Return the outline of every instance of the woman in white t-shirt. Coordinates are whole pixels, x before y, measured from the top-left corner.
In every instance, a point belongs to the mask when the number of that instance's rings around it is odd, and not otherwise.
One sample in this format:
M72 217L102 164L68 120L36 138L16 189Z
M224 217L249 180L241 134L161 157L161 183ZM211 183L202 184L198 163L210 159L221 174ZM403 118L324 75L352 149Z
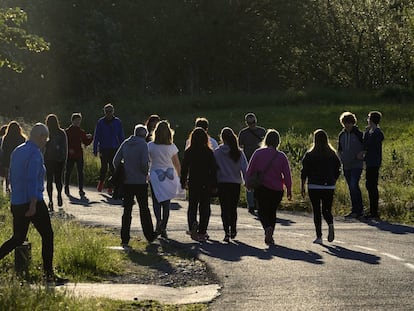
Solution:
M150 182L152 191L153 207L156 220L156 232L166 239L168 237L166 230L169 216L170 204L170 200L176 196L179 189L180 163L178 156L178 148L173 142L174 131L172 130L168 121L164 120L158 123L154 131L154 141L149 142L148 146L150 162Z

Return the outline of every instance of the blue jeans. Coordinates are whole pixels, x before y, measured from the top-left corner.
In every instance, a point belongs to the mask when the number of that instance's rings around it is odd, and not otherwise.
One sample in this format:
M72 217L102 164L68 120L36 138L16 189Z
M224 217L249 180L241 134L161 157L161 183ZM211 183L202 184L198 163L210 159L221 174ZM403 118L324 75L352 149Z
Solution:
M254 209L256 208L255 203L254 191L252 190L246 190L246 198L247 204L249 209Z
M344 174L346 181L347 182L350 194L352 206L352 213L355 213L359 215L363 214L363 207L362 196L359 184L362 172L362 168L352 168L354 169L350 169L344 170Z

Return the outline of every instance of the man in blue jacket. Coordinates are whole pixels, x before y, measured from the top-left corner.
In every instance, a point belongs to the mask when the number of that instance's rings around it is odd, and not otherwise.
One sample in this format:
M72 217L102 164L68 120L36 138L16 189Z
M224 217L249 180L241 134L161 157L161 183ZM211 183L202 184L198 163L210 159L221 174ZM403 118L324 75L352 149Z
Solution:
M36 123L32 129L30 135L30 139L16 148L11 155L10 170L11 196L11 211L13 215L13 236L0 247L0 259L4 258L5 256L25 241L30 223L32 223L41 236L42 240L42 250L43 268L47 282L59 285L67 282L67 279L63 279L54 274L52 265L54 248L54 238L49 213L43 197L45 170L43 158L40 149L44 148L49 135L48 128L43 123Z
M104 186L108 167L111 175L112 175L114 171L113 163L112 163L116 152L121 144L124 140L124 133L120 119L114 116L114 108L112 104L109 103L104 106L104 117L100 118L97 123L94 135L93 152L96 157L99 151L101 163L99 182L97 188L100 193ZM108 185L108 193L112 195L112 186Z

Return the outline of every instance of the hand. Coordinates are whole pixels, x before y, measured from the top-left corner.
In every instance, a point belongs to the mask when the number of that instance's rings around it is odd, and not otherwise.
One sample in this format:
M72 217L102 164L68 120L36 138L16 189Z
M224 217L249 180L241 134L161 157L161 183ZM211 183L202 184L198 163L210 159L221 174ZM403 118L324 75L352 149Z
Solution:
M26 217L31 217L35 215L36 211L36 204L30 203L29 208L25 214Z
M356 157L358 158L356 159L363 160L365 157L365 153L367 152L364 151L362 151L358 153Z
M86 134L86 136L89 140L90 139L93 137L92 134L88 134L90 133Z
M97 155L97 152L94 151L93 154L96 158Z

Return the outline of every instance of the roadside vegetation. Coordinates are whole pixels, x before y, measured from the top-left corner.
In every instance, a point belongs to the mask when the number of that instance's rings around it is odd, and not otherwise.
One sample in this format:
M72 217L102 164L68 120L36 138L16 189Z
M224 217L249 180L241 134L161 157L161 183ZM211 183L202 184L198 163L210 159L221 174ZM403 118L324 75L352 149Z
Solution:
M148 243L134 239L130 244L134 249L133 256L107 248L119 244L119 237L114 231L101 228L86 227L71 220L64 220L53 218L52 223L55 235L55 249L54 264L58 273L67 277L73 282L92 282L107 281L131 272L131 266L138 265L143 269L134 269L134 273L139 273L143 280L151 279L152 270L156 269L160 264L165 262L169 265L173 266L175 262L186 260L193 261L192 255L167 247L160 246L155 249L148 249ZM164 305L154 301L138 301L134 302L114 301L109 299L81 298L72 297L69 293L58 291L51 288L47 289L43 286L41 252L41 238L31 225L28 235L28 239L32 245L32 260L29 269L29 277L24 279L14 275L14 254L10 254L0 261L0 310L45 310L45 305L49 311L57 310L85 311L96 310L169 310L198 311L206 310L206 305L202 304L184 305L180 306ZM8 239L12 233L12 218L9 208L8 198L0 194L0 241L2 242Z

